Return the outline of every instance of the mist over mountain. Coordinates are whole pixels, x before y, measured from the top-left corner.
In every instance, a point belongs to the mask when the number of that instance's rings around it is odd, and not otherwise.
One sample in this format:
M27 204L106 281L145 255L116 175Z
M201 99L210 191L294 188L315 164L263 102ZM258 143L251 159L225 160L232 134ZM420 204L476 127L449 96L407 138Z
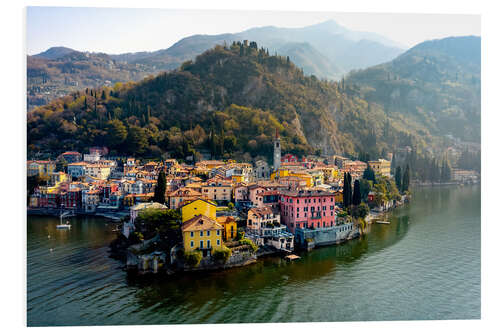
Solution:
M481 82L481 38L474 36L452 37L420 43L395 59L389 62L352 73L345 81L360 87L360 97L383 106L387 113L400 113L406 118L420 123L428 129L432 135L440 135L451 134L455 137L468 141L480 142Z

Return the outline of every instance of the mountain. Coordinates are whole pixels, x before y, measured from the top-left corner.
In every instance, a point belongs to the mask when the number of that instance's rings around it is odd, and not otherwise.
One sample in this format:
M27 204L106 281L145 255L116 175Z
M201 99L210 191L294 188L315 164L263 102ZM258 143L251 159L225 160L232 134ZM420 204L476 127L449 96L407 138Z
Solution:
M158 67L165 69L171 69L188 60L194 60L195 56L216 45L230 44L234 41L249 40L254 41L268 50L272 54L276 53L280 55L293 56L282 52L286 50L294 50L299 43L305 52L314 56L314 58L323 58L319 63L329 62L329 64L322 65L318 64L315 68L310 65L312 61L303 56L294 59L297 66L302 67L306 74L312 74L320 78L333 79L338 79L344 74L353 69L362 68L391 60L404 51L397 44L379 35L372 33L351 31L339 25L335 21L331 20L322 23L301 28L281 28L272 26L253 28L236 34L206 35L194 35L182 39L167 49L151 53L149 57L139 58L134 61L138 63L148 64L153 58Z
M54 59L59 58L71 53L75 52L75 50L65 47L52 47L47 50L38 54L34 55L34 57L42 58L47 59Z
M433 146L436 140L417 122L408 124L398 113L388 114L380 105L363 100L355 86L319 80L314 76L307 76L286 57L269 55L266 49L258 47L255 42L240 42L213 48L196 57L195 61L187 61L179 68L139 82L79 91L53 101L28 113L28 155L38 152L58 153L67 150L82 150L91 145L104 145L112 148L112 153L148 157L158 157L167 152L178 159L208 151L214 156L225 158L234 157L248 160L259 155L270 157L272 153L272 142L275 130L279 130L284 151L302 155L310 153L338 153L354 156L363 151L374 157L385 157L398 146L412 145Z
M149 75L178 68L184 61L194 60L196 56L217 45L230 45L233 41L251 40L266 48L270 53L287 56L308 75L314 75L321 79L338 80L351 69L363 68L391 60L404 51L397 44L381 36L372 33L351 31L339 25L334 20L301 28L287 28L269 27L253 28L236 34L204 35L193 35L180 40L169 48L151 52L142 52L106 55L102 53L79 52L66 47L54 47L36 55L28 57L28 110L47 103L54 98L59 97L85 87L95 87L105 84L113 84L119 81L140 80ZM78 71L61 69L61 68L89 68L88 74L83 70ZM113 69L119 69L120 73Z
M57 47L36 55L27 57L27 98L28 110L47 103L55 98L64 96L70 93L86 87L94 87L106 85L112 85L118 82L134 81L143 79L147 75L158 72L155 68L146 65L122 63L114 60L105 53L92 53L75 51L70 49Z
M450 134L465 141L480 142L481 91L481 37L468 36L466 37L452 37L436 40L427 41L417 45L390 62L379 65L355 72L346 78L346 82L358 86L360 90L360 96L370 102L382 105L387 113L396 113L421 124L434 136L442 136Z

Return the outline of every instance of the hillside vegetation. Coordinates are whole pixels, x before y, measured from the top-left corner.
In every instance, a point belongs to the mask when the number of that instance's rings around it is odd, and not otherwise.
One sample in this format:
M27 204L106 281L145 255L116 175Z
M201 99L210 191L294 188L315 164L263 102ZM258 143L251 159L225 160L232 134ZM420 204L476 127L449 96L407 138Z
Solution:
M383 108L359 97L355 89L344 83L322 81L313 76L307 76L286 57L273 56L255 43L238 42L228 46L218 46L183 64L179 69L134 83L127 83L76 92L52 102L28 114L28 154L40 151L60 152L71 149L82 150L90 145L107 145L118 154L157 157L166 151L179 158L185 158L204 150L209 151L215 157L239 156L247 160L257 155L270 156L275 128L279 130L285 151L299 154L316 153L339 153L356 156L361 151L377 156L384 155L396 146L432 142L433 138L418 124L409 126L398 118L385 114Z
M480 37L453 37L421 43L390 62L359 71L353 72L346 78L346 82L358 87L360 97L383 106L389 115L397 114L414 123L419 123L428 130L431 135L438 136L450 134L465 141L480 142L481 80L481 41Z

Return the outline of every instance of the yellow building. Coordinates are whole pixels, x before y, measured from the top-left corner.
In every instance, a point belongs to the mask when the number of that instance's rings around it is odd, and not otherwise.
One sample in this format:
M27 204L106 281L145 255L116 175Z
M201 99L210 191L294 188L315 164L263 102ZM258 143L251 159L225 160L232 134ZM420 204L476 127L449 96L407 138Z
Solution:
M201 199L197 199L193 201L183 205L181 208L182 222L183 223L191 219L197 215L203 215L216 221L216 204L210 201Z
M217 223L221 225L224 229L223 230L223 240L225 241L232 240L236 237L237 233L237 224L235 219L231 216L222 216L216 218Z
M339 191L336 191L334 194L335 203L343 203L343 192Z
M387 160L383 159L379 159L375 161L368 161L368 165L375 171L373 172L381 174L384 176L390 177L390 168L391 162Z
M34 176L45 177L50 178L51 174L54 172L56 167L55 162L51 161L28 161L27 164L27 175L30 176Z
M50 181L53 186L57 186L61 183L67 181L69 178L67 174L63 172L52 172L50 179Z
M322 180L322 172L321 175L319 173L314 175L314 177L306 171L281 168L271 174L271 180L274 180L276 178L289 177L287 176L297 177L305 181L307 187L311 187L315 185L315 181L319 183L323 183Z
M204 257L210 256L213 250L221 249L223 243L222 242L223 227L214 220L203 215L198 215L184 222L181 228L183 236L184 251L187 252L197 250L201 251Z

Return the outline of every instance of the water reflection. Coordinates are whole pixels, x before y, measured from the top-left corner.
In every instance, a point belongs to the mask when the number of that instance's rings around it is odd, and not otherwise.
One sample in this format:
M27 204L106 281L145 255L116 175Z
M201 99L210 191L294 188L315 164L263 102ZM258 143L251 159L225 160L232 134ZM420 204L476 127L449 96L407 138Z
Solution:
M55 229L59 219L47 217L28 217L28 292L28 325L162 324L178 323L263 322L300 321L373 320L478 318L480 311L480 186L474 187L450 187L414 189L414 201L408 206L400 207L386 217L390 225L376 224L368 226L368 232L360 238L340 245L320 248L308 253L299 253L301 259L290 263L278 258L266 258L250 266L215 272L204 272L152 279L138 279L129 277L121 268L123 264L109 257L108 244L115 236L111 231L113 226L103 219L71 219L72 227L69 231Z

